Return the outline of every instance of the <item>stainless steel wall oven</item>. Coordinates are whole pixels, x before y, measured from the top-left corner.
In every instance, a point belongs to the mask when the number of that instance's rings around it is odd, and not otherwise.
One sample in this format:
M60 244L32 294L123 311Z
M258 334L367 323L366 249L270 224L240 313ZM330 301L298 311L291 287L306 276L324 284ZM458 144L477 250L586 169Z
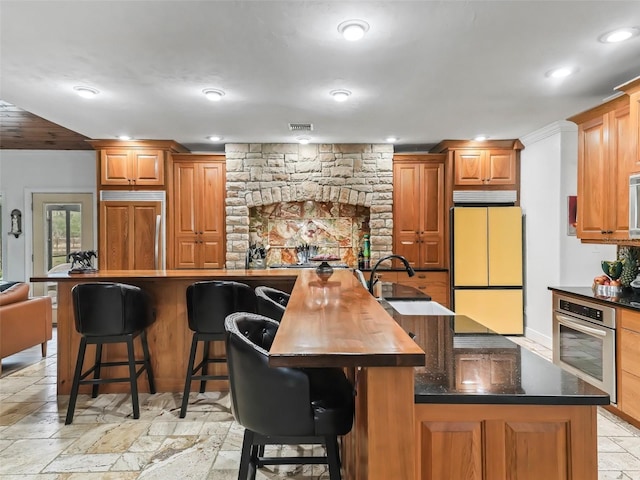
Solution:
M579 377L609 394L612 403L616 403L615 320L615 309L601 304L554 293L553 336L553 362L557 365Z

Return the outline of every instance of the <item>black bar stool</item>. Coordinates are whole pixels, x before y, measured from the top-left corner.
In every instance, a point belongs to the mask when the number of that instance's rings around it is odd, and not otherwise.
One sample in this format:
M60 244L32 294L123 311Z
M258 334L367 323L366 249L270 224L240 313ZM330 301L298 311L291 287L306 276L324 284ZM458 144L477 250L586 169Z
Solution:
M240 480L255 479L256 470L264 465L299 464L328 464L330 480L341 480L338 436L348 433L352 427L354 411L354 390L341 368L295 368L273 367L268 366L269 350L274 339L279 325L276 321L260 315L241 312L228 316L225 323L227 334L227 350L233 414L237 422L245 428L238 478ZM323 444L326 448L326 456L264 457L264 446L272 444Z
M255 288L257 300L257 312L261 315L263 315L279 322L282 318L286 307L290 298L290 294L267 286L259 286Z
M193 331L192 341L181 409L179 417L183 419L186 415L192 381L200 381L200 393L204 393L207 380L227 380L229 375L208 375L208 365L214 363L226 363L226 357L210 357L210 341L225 341L224 320L229 314L237 312L256 312L257 308L255 291L246 284L232 281L203 281L194 283L188 286L186 293L189 328ZM202 361L194 367L198 342L203 342L203 354Z
M76 331L81 334L81 339L65 423L67 425L72 423L80 384L92 384L92 397L97 398L100 383L129 382L131 387L131 394L133 406L133 418L138 419L140 415L139 410L137 378L146 370L150 392L155 393L154 381L145 329L155 321L155 313L152 308L149 296L138 287L118 283L100 282L75 285L72 289L72 297ZM102 345L108 343L127 343L128 361L102 362ZM102 367L129 366L129 376L118 378L100 378ZM82 371L87 344L96 344L95 359L93 366L83 373ZM143 352L143 360L135 360L134 339L140 335ZM85 379L92 374L93 379ZM137 364L142 366L136 371Z

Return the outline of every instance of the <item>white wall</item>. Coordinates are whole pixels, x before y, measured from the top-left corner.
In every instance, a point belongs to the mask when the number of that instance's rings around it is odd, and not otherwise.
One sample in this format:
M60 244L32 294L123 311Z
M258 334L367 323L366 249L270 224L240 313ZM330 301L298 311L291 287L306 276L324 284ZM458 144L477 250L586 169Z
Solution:
M552 336L552 298L548 286L590 286L594 276L601 273L600 261L604 259L614 260L616 256L616 245L596 245L582 244L576 237L567 235L567 196L577 194L577 127L574 123L562 121L547 126L522 138L525 148L521 153L521 204L525 218L526 231L525 254L525 335L551 348Z
M31 275L31 264L26 264L31 255L30 235L31 209L30 202L25 202L25 196L30 192L79 192L96 193L96 155L94 150L79 151L11 150L0 150L0 192L2 196L2 222L3 262L3 278L9 280L27 280ZM10 230L9 212L16 208L22 212L23 220L22 230L26 233L17 238L5 233Z

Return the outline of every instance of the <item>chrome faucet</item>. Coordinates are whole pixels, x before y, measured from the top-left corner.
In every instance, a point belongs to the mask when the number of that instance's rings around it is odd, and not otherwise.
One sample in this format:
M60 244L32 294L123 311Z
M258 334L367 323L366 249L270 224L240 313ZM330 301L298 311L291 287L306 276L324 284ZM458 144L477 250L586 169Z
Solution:
M406 258L400 255L392 254L386 256L379 259L374 266L371 271L369 283L369 291L373 296L373 287L375 283L379 279L375 279L375 274L378 267L382 262L392 258L396 258L403 262L407 273L409 277L414 277L415 273L414 269L410 265Z

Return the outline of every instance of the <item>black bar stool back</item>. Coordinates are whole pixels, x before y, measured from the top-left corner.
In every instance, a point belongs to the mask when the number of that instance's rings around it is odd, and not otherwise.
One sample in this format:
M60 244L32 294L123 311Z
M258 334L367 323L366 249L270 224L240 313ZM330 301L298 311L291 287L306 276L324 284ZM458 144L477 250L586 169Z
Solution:
M296 368L272 367L268 366L269 350L278 329L278 322L260 315L241 312L228 316L225 322L229 377L233 411L236 421L245 428L238 480L255 479L256 470L264 465L296 464L328 464L330 480L341 480L338 436L348 433L352 429L354 406L354 390L341 368ZM275 457L264 457L264 446L273 444L323 444L326 448L326 456Z
M290 298L290 294L277 289L265 286L259 286L254 289L255 291L258 303L258 313L277 321L281 320L287 305Z
M119 283L103 282L76 284L72 289L72 297L76 330L81 336L80 343L65 424L72 423L80 385L88 384L92 385L92 398L98 397L100 383L130 382L134 419L139 418L139 410L137 378L146 370L151 394L156 392L145 329L155 321L155 315L149 296L138 287ZM106 343L127 343L128 361L102 362L102 346ZM101 368L123 366L129 366L129 376L121 378L101 378ZM96 345L94 365L86 371L82 372L86 348L90 344ZM140 335L143 352L143 360L135 360L134 339ZM94 378L87 379L92 373Z
M200 381L200 393L204 393L207 380L227 380L229 375L213 375L208 373L208 365L216 363L226 363L226 357L210 357L210 341L225 341L224 320L229 314L237 312L257 312L256 296L253 288L243 283L231 281L203 281L188 285L186 293L188 321L189 327L193 333L180 415L183 419L186 415L192 381ZM201 362L194 367L198 342L203 342L203 356Z

